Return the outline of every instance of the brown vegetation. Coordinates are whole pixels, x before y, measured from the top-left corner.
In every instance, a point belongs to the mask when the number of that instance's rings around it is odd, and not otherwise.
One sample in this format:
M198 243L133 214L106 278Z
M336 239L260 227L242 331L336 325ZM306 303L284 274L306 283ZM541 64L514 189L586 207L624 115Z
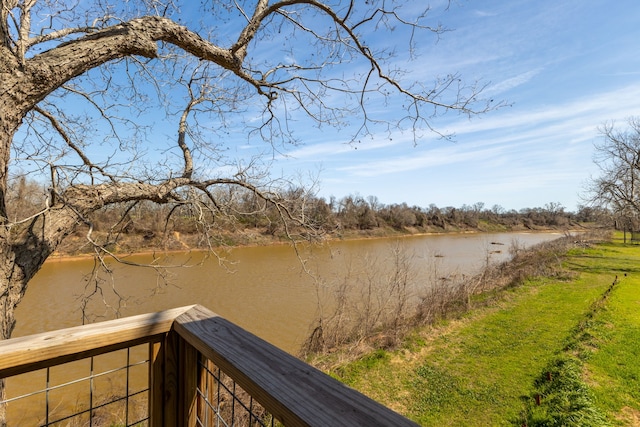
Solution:
M593 230L576 236L568 234L561 238L543 243L528 249L521 249L515 244L511 247L512 259L499 264L487 263L479 274L472 277L461 277L454 275L439 278L433 283L414 283L407 259L407 254L397 247L391 254L393 269L384 275L372 265L369 269L369 274L363 280L347 278L332 289L334 300L328 303L332 308L319 317L302 350L304 356L323 354L345 349L353 356L374 349L388 349L399 345L407 333L416 327L434 324L441 320L460 316L475 307L491 304L500 295L499 291L522 284L526 279L534 277L559 277L567 273L561 266L563 256L570 247L589 245L593 242L603 240L609 232L601 230Z
M86 237L90 229L94 240L106 242L105 247L116 253L128 253L155 250L209 249L212 244L218 246L263 245L287 239L287 234L308 233L309 229L304 230L286 229L275 206L258 202L249 190L235 190L232 203L226 204L227 214L214 216L211 212L194 212L189 205L174 207L142 201L110 205L92 214L86 224L60 244L57 253L68 255L91 253L96 248ZM359 196L347 196L340 199L307 196L302 206L300 198L286 197L290 202L292 211L302 211L319 236L334 238L465 231L505 231L579 228L581 223L589 222L608 223L608 212L582 205L576 213L568 212L559 204L551 203L542 207L508 211L497 205L487 209L481 202L470 206L440 208L432 204L428 207L409 206L405 203L385 205L372 196L365 199ZM11 201L9 215L19 217L36 214L44 202L45 194L41 184L21 178L11 182L8 197Z

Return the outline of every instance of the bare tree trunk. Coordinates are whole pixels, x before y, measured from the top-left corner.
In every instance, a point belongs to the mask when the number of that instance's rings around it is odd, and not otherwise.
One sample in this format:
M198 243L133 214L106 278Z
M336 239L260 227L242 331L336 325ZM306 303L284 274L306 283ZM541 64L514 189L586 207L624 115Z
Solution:
M51 251L44 247L34 250L22 250L16 251L13 247L2 242L2 250L0 256L0 339L6 339L10 338L15 325L15 319L14 312L17 306L22 299L27 288L27 283L40 268Z
M24 270L20 266L16 264L15 253L13 249L5 241L1 241L2 248L0 255L0 340L2 340L10 338L15 325L15 309L25 293L28 280ZM6 405L0 403L0 426L6 426ZM4 379L0 379L0 401L4 401L6 398Z
M29 281L39 270L60 241L65 236L75 228L76 222L61 209L57 214L48 215L44 214L33 219L21 227L12 228L5 223L0 231L0 340L10 339L16 323L15 310L25 294ZM6 409L5 405L0 404L0 427L6 426ZM5 394L4 380L0 378L0 401L5 400Z
M8 167L11 141L20 121L15 110L8 107L6 103L1 103L0 108L0 341L10 338L16 323L15 310L25 294L29 280L34 276L57 245L75 226L75 222L63 208L51 215L42 214L22 223L10 223L7 217L6 198L8 183ZM6 426L6 407L0 403L0 427ZM5 382L0 378L0 401L6 400Z
M21 121L12 110L8 95L0 98L0 148L0 284L0 341L10 337L15 323L14 314L14 309L24 294L27 280L25 280L24 271L17 268L15 264L16 258L15 247L12 241L12 231L8 223L6 204L6 197L8 182L8 167L10 155L10 148L14 134Z

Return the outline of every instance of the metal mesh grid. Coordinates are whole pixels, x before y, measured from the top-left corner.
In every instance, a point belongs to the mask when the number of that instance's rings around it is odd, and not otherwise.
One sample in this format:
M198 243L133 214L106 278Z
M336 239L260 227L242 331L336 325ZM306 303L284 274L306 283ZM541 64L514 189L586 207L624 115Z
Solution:
M147 426L149 419L147 407L148 393L148 345L133 347L41 370L37 372L9 378L7 382L8 399L0 401L0 405L6 404L8 425L23 425L83 427L120 426L127 427L134 426L138 427ZM17 389L18 395L12 394L12 389Z
M233 426L268 427L280 426L272 416L257 402L218 367L206 358L199 356L200 376L196 393L197 400L196 405L197 410L196 425L204 427L229 427Z

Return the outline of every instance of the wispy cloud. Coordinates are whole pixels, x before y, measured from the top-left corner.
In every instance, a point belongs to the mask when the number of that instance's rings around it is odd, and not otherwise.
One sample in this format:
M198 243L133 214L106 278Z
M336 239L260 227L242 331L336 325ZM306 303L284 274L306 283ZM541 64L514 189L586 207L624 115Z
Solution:
M476 10L478 9L474 10L474 15L480 17L492 17L497 15L497 13L496 12L492 12L481 10Z
M484 96L495 96L507 91L511 90L528 82L538 74L542 71L542 68L535 68L537 69L530 70L510 78L508 78L496 84L491 84L484 92Z
M563 148L594 140L598 137L597 128L604 119L620 119L625 117L632 108L640 109L640 84L611 92L574 100L560 105L495 115L487 119L474 120L452 127L458 136L459 143L447 143L431 149L429 143L423 144L417 153L409 149L401 155L387 155L373 161L363 159L361 163L337 168L339 172L349 175L365 177L383 175L468 162L495 161L505 157L513 157L526 152L529 159L538 159L542 161L553 155L563 155ZM369 150L388 149L390 144L372 142L369 146L365 145ZM602 117L602 110L613 113L614 117ZM321 145L325 153L330 151L330 145ZM582 146L576 150L585 150Z
M329 157L338 155L356 150L361 151L384 150L394 146L408 143L414 137L405 133L399 133L390 138L387 134L368 138L360 144L350 143L345 140L340 140L339 136L332 134L326 136L329 141L311 144L307 144L288 152L287 157L299 160L317 160L322 157Z
M605 120L617 120L626 118L630 111L640 110L640 82L612 91L603 92L587 96L582 96L560 104L545 106L541 106L524 110L517 105L503 113L492 113L477 119L460 123L451 129L458 135L483 131L491 131L504 130L510 128L520 128L524 126L538 126L545 123L559 122L574 118L578 118L583 122L591 123L594 128Z

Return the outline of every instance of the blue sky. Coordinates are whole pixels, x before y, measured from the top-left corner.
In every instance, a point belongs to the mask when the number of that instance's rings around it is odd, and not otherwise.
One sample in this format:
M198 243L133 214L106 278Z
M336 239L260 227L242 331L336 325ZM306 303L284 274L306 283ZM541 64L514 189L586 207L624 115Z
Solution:
M487 207L497 204L507 209L542 206L550 202L559 202L569 210L575 210L587 179L598 171L593 162L593 144L601 140L597 127L612 120L622 126L626 118L640 114L640 4L635 0L542 1L522 0L491 0L487 1L453 1L448 11L433 3L433 19L452 29L436 45L431 41L420 45L421 57L406 65L412 72L411 76L428 78L448 72L459 72L467 82L478 79L490 84L485 90L485 96L506 101L512 105L470 119L465 116L450 113L432 122L439 130L455 134L453 142L425 132L414 147L412 135L399 133L390 139L385 135L369 139L355 148L348 144L348 128L341 133L317 132L304 138L304 144L290 151L286 160L278 161L274 167L287 173L319 171L320 195L342 197L349 194L376 195L382 203L406 203L425 207L432 203L442 207L484 202Z
M593 161L593 145L602 139L597 128L607 121L623 126L628 117L640 115L640 4L635 0L488 0L480 1L452 0L447 11L447 0L435 0L427 22L433 25L441 23L450 30L438 40L425 36L416 40L418 58L408 63L398 56L398 66L407 70L406 81L430 82L438 76L459 72L463 81L486 84L484 96L510 105L472 118L450 112L432 119L429 124L441 132L455 135L451 142L427 130L419 132L417 140L410 132L374 132L356 144L349 144L359 122L336 129L326 125L316 130L295 111L287 128L301 144L276 152L255 134L249 136L243 123L260 120L260 106L250 98L225 115L226 128L220 128L218 116L209 116L208 141L199 147L197 170L202 175L234 172L228 164L225 168L217 157L220 153L230 165L246 163L257 153L262 153L273 176L317 176L319 196L341 198L347 195L375 196L384 204L401 203L426 207L433 203L440 207L470 205L482 201L487 208L497 204L507 209L543 206L548 203L560 203L568 210L576 210L588 178L599 172ZM114 143L107 126L94 125L92 137L80 136L103 161L120 161L125 169L137 154L148 171L173 173L166 165L180 165L182 156L175 143L178 116L185 104L181 95L168 94L170 114L153 106L134 113L136 119L149 125L141 139L135 134ZM290 63L308 58L313 49L288 34L273 34L273 38L258 39L251 60L255 63ZM238 25L231 21L218 21L188 1L173 17L206 34L210 33L213 41L227 47L237 35ZM368 32L364 38L373 49L380 46L406 47L406 32ZM386 105L373 103L369 108L392 121L397 116L397 99ZM359 62L335 68L336 77L366 71ZM405 12L424 8L424 0L400 2ZM77 111L94 107L77 99L64 105ZM136 81L137 89L152 88L143 81ZM132 141L133 151L127 158L128 146L121 141ZM341 101L338 93L325 101ZM288 42L293 42L292 50L284 50Z

